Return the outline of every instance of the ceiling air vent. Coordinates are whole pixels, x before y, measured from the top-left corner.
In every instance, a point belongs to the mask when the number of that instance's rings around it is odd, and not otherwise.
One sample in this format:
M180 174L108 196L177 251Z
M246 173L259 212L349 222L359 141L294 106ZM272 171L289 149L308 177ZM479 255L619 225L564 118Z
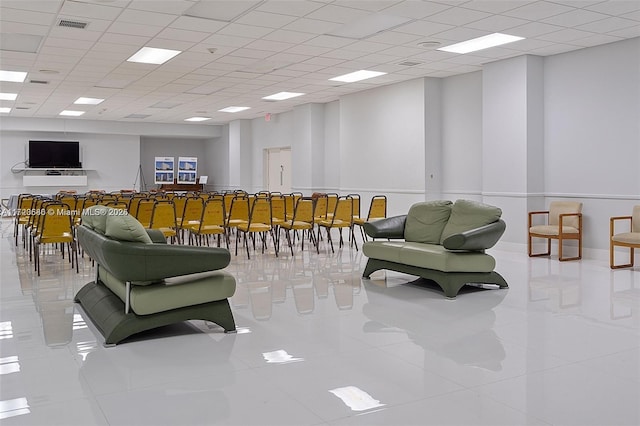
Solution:
M49 84L49 82L44 80L33 80L33 79L29 81L30 83L37 84Z
M88 24L87 22L77 21L65 19L61 19L58 24L58 26L63 27L70 28L85 29Z
M405 61L400 63L397 65L406 66L414 66L422 64L419 62L409 61Z
M30 109L30 107L18 106L14 109L19 110L26 110Z

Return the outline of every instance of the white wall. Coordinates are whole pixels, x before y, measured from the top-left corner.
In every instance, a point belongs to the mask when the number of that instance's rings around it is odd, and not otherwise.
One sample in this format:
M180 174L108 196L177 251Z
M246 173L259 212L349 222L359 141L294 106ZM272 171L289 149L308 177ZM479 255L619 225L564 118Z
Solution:
M81 194L91 189L102 189L109 191L132 188L135 180L140 160L139 137L128 135L113 135L86 133L74 133L14 131L7 131L3 130L0 139L0 189L2 198L7 198L11 195L20 193L51 194L63 189L72 189ZM12 173L11 168L15 165L24 166L26 148L30 139L55 140L70 140L79 141L83 165L87 175L87 186L61 187L35 187L31 186L25 187L22 180L25 172L17 173Z
M363 199L363 205L367 205L371 194L386 194L389 198L389 214L404 214L412 203L425 200L425 142L424 111L424 79L417 79L344 96L340 101L340 187L342 192L360 193Z
M544 173L547 202L556 199L573 199L584 202L585 247L603 249L608 248L608 219L612 216L631 214L632 206L640 203L640 96L640 38L623 41L553 56L545 58L545 133Z
M207 189L219 191L229 189L229 140L228 136L229 132L229 126L225 125L222 132L222 136L214 139L205 145L205 157L207 160L206 173L202 173L209 176L209 180L207 185Z
M341 176L340 173L340 161L338 161L340 150L341 141L340 122L340 101L335 101L324 105L324 186L323 191L330 192L337 192L340 187Z
M458 198L481 200L482 184L482 72L476 72L444 78L442 89L442 178L443 198L454 200Z

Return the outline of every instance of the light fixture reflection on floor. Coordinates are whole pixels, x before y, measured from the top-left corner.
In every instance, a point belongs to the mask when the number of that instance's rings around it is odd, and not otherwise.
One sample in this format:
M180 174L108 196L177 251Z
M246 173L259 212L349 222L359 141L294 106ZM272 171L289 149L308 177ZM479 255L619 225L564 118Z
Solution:
M355 386L349 386L330 390L328 391L341 399L352 411L364 411L382 407L386 405L375 399L366 392Z
M0 420L7 418L26 414L30 414L28 400L24 397L7 400L0 400Z
M278 364L304 361L304 358L295 358L291 355L290 355L284 350L278 350L271 352L266 352L262 354L264 358L267 363L280 363Z

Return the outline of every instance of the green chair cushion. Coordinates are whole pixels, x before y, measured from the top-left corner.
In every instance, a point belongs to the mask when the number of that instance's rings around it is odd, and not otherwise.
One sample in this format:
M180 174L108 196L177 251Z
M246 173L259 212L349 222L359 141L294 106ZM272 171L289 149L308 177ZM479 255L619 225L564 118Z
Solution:
M406 241L432 244L439 244L443 230L445 229L451 213L453 202L446 200L441 200L437 201L423 202L412 205L407 215L404 232L404 237Z
M451 211L451 215L444 229L440 238L440 245L449 236L487 225L497 221L500 219L502 212L500 208L474 201L468 200L457 200L453 206Z
M106 231L106 226L107 216L110 214L111 208L106 206L100 205L94 205L85 209L84 209L81 216L82 220L82 224L104 235Z
M363 244L363 253L370 258L383 260L417 267L436 270L444 272L492 272L495 266L495 259L490 255L480 252L456 252L450 251L440 245L410 242L388 242L370 241Z
M107 214L105 235L113 239L121 241L140 242L150 244L153 242L142 225L138 220L123 210L114 209Z
M235 278L226 271L213 271L186 275L165 279L160 282L147 286L131 285L130 304L132 311L138 315L148 315L189 306L197 305L229 298L235 293L236 283ZM103 268L100 268L100 280L124 302L126 298L126 284L118 279Z

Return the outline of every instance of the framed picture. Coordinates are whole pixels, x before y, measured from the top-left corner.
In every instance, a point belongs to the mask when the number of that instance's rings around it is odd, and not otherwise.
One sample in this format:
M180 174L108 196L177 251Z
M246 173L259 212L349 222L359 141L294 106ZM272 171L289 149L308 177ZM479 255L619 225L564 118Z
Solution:
M175 163L173 157L155 157L154 178L155 184L165 184L174 182L174 177Z
M178 174L177 183L182 184L193 184L197 183L197 157L178 157Z

